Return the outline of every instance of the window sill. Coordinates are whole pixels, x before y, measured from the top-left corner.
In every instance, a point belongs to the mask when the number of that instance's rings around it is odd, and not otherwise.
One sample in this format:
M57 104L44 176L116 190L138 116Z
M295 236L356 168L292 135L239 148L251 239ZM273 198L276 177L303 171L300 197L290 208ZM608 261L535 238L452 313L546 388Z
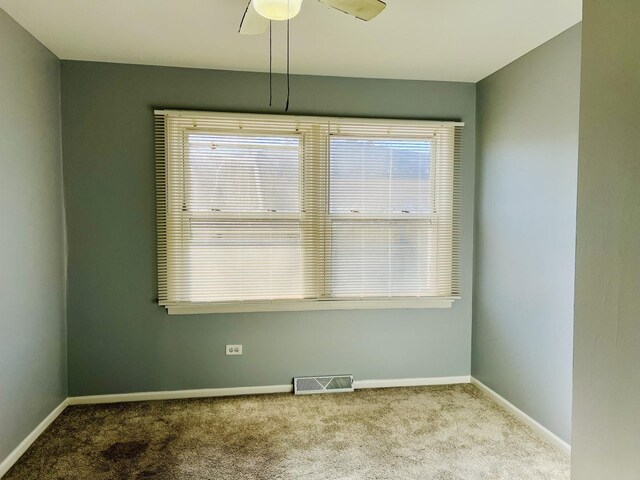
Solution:
M422 298L418 299L408 298L389 300L341 300L295 301L249 302L211 303L189 303L165 305L169 315L254 312L310 311L323 310L346 310L369 309L424 309L431 308L444 309L451 308L454 301L461 297L435 297L433 298Z

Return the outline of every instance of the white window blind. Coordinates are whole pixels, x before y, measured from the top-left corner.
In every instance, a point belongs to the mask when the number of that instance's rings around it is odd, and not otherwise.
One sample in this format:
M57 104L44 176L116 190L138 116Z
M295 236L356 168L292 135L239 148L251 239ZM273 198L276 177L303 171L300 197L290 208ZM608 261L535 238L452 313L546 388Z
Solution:
M159 302L172 313L357 308L448 306L459 296L458 256L459 240L459 159L462 124L410 121L157 111L156 121Z

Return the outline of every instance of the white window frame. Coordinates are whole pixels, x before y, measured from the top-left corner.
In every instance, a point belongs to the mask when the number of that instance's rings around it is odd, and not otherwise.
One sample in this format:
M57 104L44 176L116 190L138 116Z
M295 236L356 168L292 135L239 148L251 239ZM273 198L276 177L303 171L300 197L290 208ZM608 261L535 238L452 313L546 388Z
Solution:
M325 283L331 276L325 272L318 287L318 297L311 299L291 299L260 301L206 302L182 302L160 301L170 315L216 313L294 311L326 310L451 308L455 300L460 299L460 295L420 297L389 297L379 298L367 297L360 299L345 299L327 296L328 287ZM157 149L156 156L158 168L158 242L159 274L164 267L166 278L166 289L171 290L172 277L170 262L167 258L167 244L161 228L168 220L166 209L162 209L162 204L172 192L167 191L162 176L166 174L167 156L165 145ZM458 122L438 122L385 119L366 119L323 117L302 117L286 116L287 119L299 119L305 122L332 123L342 125L376 125L382 127L397 125L421 125L435 127L461 127L465 124ZM280 115L246 114L163 110L155 110L156 118L164 116L207 117L212 116L239 120L256 118L280 120L284 117ZM329 226L329 236L333 221L354 219L349 215L332 214L325 208L325 220ZM401 220L411 222L435 218L438 214L426 214L416 215L409 219L400 214ZM304 221L304 211L299 214L282 213L278 216ZM434 184L433 195L437 199L439 185L434 175L430 175L430 181ZM301 131L301 149L305 148L305 136L311 132ZM220 131L195 128L191 129L200 132L220 133ZM299 170L302 184L305 167L301 162ZM266 132L243 130L243 134L253 134ZM331 127L326 139L328 152L331 134ZM226 216L230 214L206 213L215 217ZM305 199L301 197L299 203L303 211ZM279 136L287 136L285 132L281 133L267 132ZM336 136L353 136L348 133L337 133ZM329 193L328 178L326 180L327 200ZM432 171L438 166L434 162L430 167ZM325 270L330 260L325 259ZM452 186L451 195L457 195ZM461 165L454 165L455 169L459 169ZM330 162L328 154L325 162ZM421 141L427 137L418 137ZM455 161L459 161L457 152ZM452 240L452 256L454 247Z
M383 223L392 222L392 221L404 224L416 224L422 221L426 221L430 222L437 221L438 215L435 211L435 199L437 198L441 185L437 182L436 171L436 161L430 162L430 175L429 177L430 191L434 201L432 204L434 211L430 213L420 214L407 214L403 213L385 214L365 214L357 212L332 214L329 207L326 212L329 229L328 236L332 236L332 231L335 225L341 222L364 222L368 220ZM409 140L429 142L433 150L437 142L433 136L389 136L384 140ZM340 133L333 133L330 139L335 138L359 140L379 140L380 136L373 136L355 135ZM362 298L363 302L378 301L372 296ZM343 301L340 296L328 296L326 300L334 300ZM329 206L331 201L331 187L329 184L328 193ZM399 296L394 296L392 300L381 300L384 301L395 301L404 297ZM405 297L409 302L416 301L414 297ZM330 263L333 255L329 255L326 261ZM331 275L327 275L325 281L331 281ZM427 299L427 297L420 297L419 301ZM425 248L434 248L430 245L426 245ZM329 156L329 162L331 162L331 156ZM434 297L428 297L431 301Z

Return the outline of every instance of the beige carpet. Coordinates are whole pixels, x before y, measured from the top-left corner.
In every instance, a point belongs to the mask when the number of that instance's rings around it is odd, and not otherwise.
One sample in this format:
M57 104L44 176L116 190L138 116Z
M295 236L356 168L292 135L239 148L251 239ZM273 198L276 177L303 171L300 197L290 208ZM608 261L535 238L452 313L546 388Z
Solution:
M234 479L323 479L536 480L569 480L569 459L494 404L471 385L456 386L361 390L355 393L311 396L275 395L69 407L36 442L7 475L5 480L28 479Z

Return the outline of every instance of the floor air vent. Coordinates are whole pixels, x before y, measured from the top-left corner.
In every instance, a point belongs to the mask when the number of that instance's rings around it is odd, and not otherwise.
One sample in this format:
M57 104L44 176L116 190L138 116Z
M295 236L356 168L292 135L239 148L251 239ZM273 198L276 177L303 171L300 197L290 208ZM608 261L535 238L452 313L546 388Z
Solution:
M294 394L310 394L329 393L350 392L354 392L353 383L353 375L337 375L335 376L303 377L298 377L294 378Z

